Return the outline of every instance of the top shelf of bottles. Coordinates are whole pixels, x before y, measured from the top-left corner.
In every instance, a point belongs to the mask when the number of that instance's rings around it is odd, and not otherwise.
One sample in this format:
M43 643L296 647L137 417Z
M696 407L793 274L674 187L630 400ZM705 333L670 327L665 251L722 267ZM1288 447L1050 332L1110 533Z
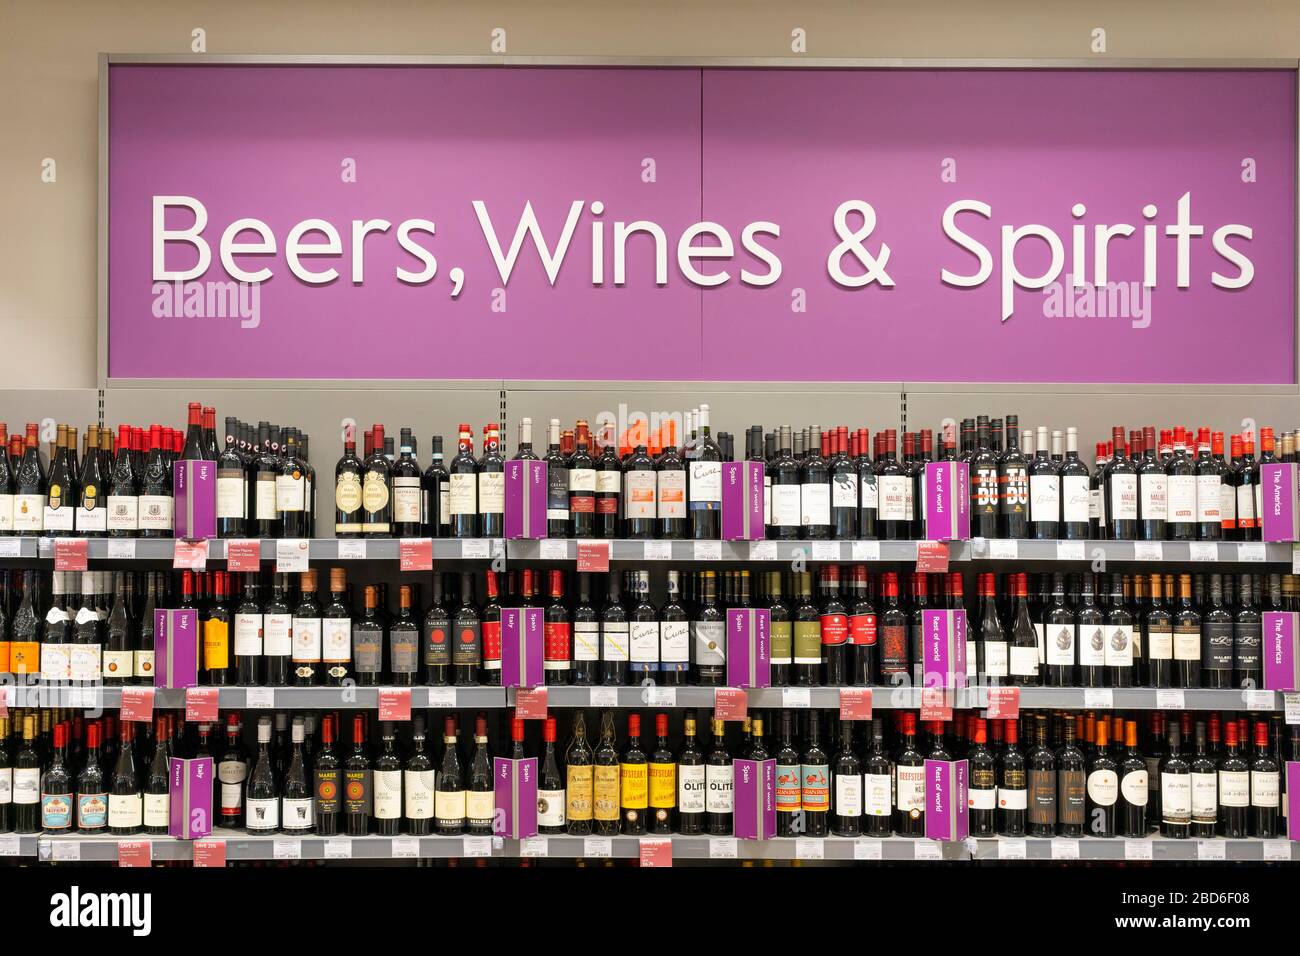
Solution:
M580 547L608 548L608 560L615 562L811 562L916 563L919 545L934 544L909 540L749 541L638 540L610 539L579 541L568 539L519 540L434 538L429 540L432 561L490 561L504 554L506 561L576 562ZM976 539L946 543L949 563L1056 562L1105 562L1228 563L1292 565L1296 546L1291 543L1081 540ZM399 561L404 542L422 539L327 539L307 539L309 561ZM86 540L88 560L174 561L176 541L168 538L91 538ZM0 539L0 560L54 560L58 538L5 537ZM249 539L257 542L262 562L275 562L280 549L294 550L300 542L289 539ZM225 561L231 538L208 541L207 561Z

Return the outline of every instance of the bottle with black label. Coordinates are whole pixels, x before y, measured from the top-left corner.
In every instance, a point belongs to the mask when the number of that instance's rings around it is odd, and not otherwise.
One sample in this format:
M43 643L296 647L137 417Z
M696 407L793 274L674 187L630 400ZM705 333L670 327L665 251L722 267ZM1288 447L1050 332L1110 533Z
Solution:
M1037 713L1034 717L1034 742L1027 755L1028 773L1028 835L1038 837L1049 837L1055 835L1058 815L1057 796L1057 771L1055 755L1047 743L1047 722L1044 715Z
M412 588L408 585L401 585L399 591L399 611L389 628L388 639L389 681L395 686L411 686L415 683L419 665L420 632L412 613Z
M1017 415L1007 415L1006 420L1007 448L998 461L999 527L1001 538L1027 538L1029 529L1029 488L1028 461L1019 445L1019 424Z
M1255 589L1251 574L1240 574L1238 578L1238 605L1233 628L1234 686L1242 688L1257 688L1262 686L1262 617L1255 603Z
M1084 835L1086 819L1086 789L1087 767L1086 759L1077 744L1074 720L1067 715L1063 721L1062 732L1063 742L1056 755L1057 773L1057 805L1059 834L1066 837L1079 837Z
M985 718L974 717L972 721L972 745L967 755L969 770L968 800L970 832L973 837L991 837L995 835L997 823L997 769L995 756L987 744L987 727Z
M352 623L352 664L354 679L359 686L376 686L383 681L384 626L377 609L377 587L368 584L364 590L364 610L362 616Z
M365 742L365 715L358 714L353 717L352 733L353 749L343 762L342 781L344 834L348 836L366 836L370 831L370 821L373 811L373 788L372 769Z
M1208 688L1227 688L1233 686L1234 653L1234 636L1235 626L1232 612L1224 600L1224 577L1213 573L1210 577L1209 601L1201 622L1201 685Z
M1018 746L1018 726L1016 720L1005 720L1004 725L1004 746L998 757L998 831L1001 836L1021 837L1026 836L1028 805L1028 792L1025 756Z
M336 836L339 832L339 819L341 811L343 790L342 781L342 772L334 746L335 736L335 719L333 715L325 715L321 725L321 747L314 759L313 772L314 793L313 824L315 833L321 836Z
M478 608L474 601L473 573L463 571L460 576L460 605L453 618L451 632L455 638L452 643L452 654L453 682L455 686L473 686L477 684L482 662L481 620Z

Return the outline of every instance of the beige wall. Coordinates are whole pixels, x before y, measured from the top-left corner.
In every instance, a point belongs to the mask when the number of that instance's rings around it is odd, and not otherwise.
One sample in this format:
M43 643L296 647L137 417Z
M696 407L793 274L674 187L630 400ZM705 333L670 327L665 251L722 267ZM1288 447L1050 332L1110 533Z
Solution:
M360 0L291 0L287 2L167 0L0 0L0 385L94 388L95 373L97 122L96 53L189 53L191 29L204 28L210 53L339 53L488 54L492 28L505 28L509 54L790 56L791 29L805 29L810 56L915 57L1089 57L1092 29L1106 29L1108 57L1300 57L1300 0L999 0L823 0L813 3L724 0L488 0L383 2ZM47 156L57 162L57 182L41 182L42 162Z

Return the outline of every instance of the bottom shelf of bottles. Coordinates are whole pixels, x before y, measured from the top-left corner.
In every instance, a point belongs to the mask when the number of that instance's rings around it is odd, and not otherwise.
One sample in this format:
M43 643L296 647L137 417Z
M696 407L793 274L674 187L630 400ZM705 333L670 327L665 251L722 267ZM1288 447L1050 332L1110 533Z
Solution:
M37 858L43 862L117 862L122 844L145 845L152 861L193 861L196 843L222 843L225 860L376 860L474 858L636 859L642 856L642 844L670 843L672 859L936 862L982 860L1131 861L1233 861L1278 862L1300 861L1300 842L1283 839L1171 839L1153 835L1141 839L1065 838L972 838L957 843L913 838L788 838L760 841L711 836L613 837L541 836L520 840L487 836L361 837L251 835L241 831L217 830L203 842L163 837L127 841L112 836L0 835L0 856Z

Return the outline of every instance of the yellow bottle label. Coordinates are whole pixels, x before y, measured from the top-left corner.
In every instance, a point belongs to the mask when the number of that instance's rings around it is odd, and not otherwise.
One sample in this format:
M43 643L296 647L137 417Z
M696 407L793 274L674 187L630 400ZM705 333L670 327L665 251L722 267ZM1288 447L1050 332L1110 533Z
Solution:
M635 764L622 763L620 767L621 806L628 809L645 809L648 805L648 765L639 763Z
M591 820L593 815L593 766L574 766L570 765L567 770L567 815L569 820Z
M203 657L205 669L223 669L229 667L229 627L227 622L214 619L203 622Z
M676 763L649 763L649 800L650 806L659 809L669 809L675 806L677 785L676 778Z
M40 672L39 660L40 656L40 644L36 642L12 641L10 648L10 666L13 674L35 674Z
M594 771L594 819L613 822L619 818L619 780L620 768L616 766L595 766Z

